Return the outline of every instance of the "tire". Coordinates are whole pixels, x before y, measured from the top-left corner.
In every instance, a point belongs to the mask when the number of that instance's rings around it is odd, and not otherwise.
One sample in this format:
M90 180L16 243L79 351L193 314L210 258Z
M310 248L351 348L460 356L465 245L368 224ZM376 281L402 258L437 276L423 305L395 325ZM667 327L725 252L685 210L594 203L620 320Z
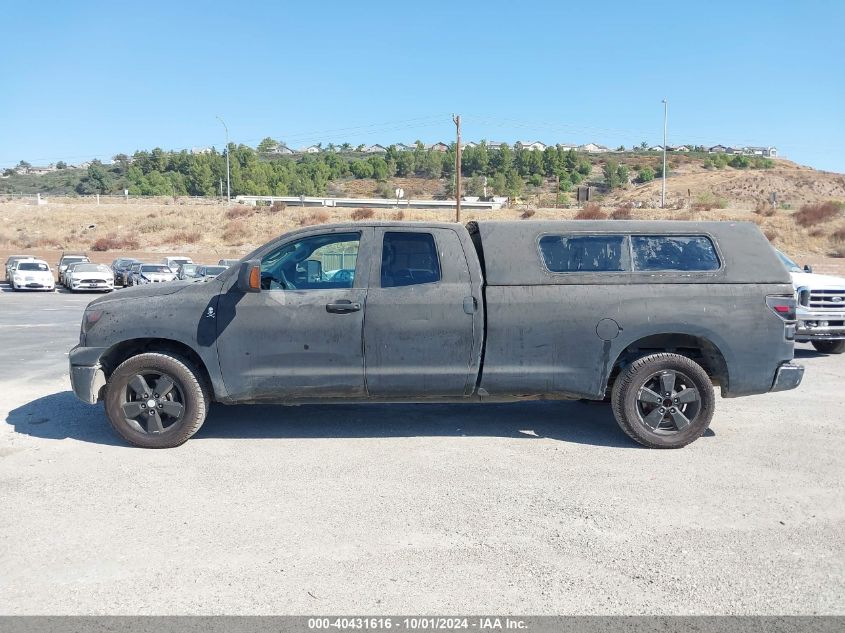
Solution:
M204 422L210 406L210 394L200 372L186 359L167 353L144 353L128 358L114 371L107 382L105 398L105 410L110 423L118 435L132 445L145 448L171 448L181 445L196 433ZM160 396L155 391L165 377L172 382L172 388L164 387L167 393ZM149 410L146 403L152 401L158 403L154 417L147 417ZM176 405L181 405L181 413L174 415L180 408ZM148 388L152 393L143 393ZM129 417L137 411L137 415Z
M823 341L811 341L812 346L820 353L829 354L840 354L845 353L845 340L839 340Z
M715 397L712 382L703 368L691 359L677 354L659 353L638 359L621 372L614 383L611 399L614 416L622 430L637 443L650 448L681 448L699 438L709 426L715 409Z

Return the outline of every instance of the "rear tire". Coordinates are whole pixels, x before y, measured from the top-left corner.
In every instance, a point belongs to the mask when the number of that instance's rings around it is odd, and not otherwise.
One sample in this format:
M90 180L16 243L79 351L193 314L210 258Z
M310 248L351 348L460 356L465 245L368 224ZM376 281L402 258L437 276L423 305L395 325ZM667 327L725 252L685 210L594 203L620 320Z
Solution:
M837 340L833 341L811 341L812 346L820 353L829 354L840 354L845 353L845 340Z
M699 438L709 426L715 409L715 397L712 382L703 368L691 359L677 354L659 353L638 359L621 372L614 383L611 399L614 416L622 430L633 440L644 446L652 448L681 448Z
M118 435L131 444L145 448L171 448L181 445L197 432L205 420L211 402L209 390L204 381L200 372L190 361L168 353L143 353L127 359L110 376L106 387L105 408L109 422Z

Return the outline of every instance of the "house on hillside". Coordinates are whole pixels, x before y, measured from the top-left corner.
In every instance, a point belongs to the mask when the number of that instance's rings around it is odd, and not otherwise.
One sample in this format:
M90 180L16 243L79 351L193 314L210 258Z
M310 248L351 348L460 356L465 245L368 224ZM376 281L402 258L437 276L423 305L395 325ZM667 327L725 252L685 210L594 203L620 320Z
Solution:
M677 146L671 146L667 147L668 151L679 152L687 152L691 151L689 146L683 145L679 145Z
M707 149L708 153L726 153L726 152L728 148L726 146L720 145L714 145L716 146L712 146Z
M749 146L743 148L743 153L756 156L771 157L777 157L777 152L776 148L772 147L759 147Z
M310 146L299 149L299 153L308 154L320 153L321 149L318 145L312 145Z
M209 147L192 147L190 151L192 155L210 154L213 150Z
M426 149L436 151L442 152L446 152L449 150L449 146L445 143L441 142L437 142L426 146Z
M663 146L661 145L656 145L648 147L648 151L658 152L662 152L663 150Z
M47 166L30 166L25 169L25 173L31 175L43 175L57 170L56 166L52 163Z
M543 151L546 149L546 145L538 141L517 141L515 144L515 148L520 148L524 150L535 151Z
M469 148L476 148L478 145L478 143L471 141L466 143L465 143L461 145L462 150Z
M488 149L493 150L499 150L505 143L503 142L491 141L487 143L487 145Z
M605 146L593 143L588 143L578 147L578 151L581 151L591 153L604 153L610 150Z
M561 151L565 151L567 152L571 150L577 150L578 146L574 144L564 143L559 143L555 146Z
M268 154L273 155L290 155L294 153L293 150L282 144L277 144L269 150Z
M399 143L394 145L397 151L413 151L415 148L415 146L402 143Z
M387 149L383 146L379 144L375 144L371 145L367 145L363 147L362 152L367 153L373 154L386 153Z

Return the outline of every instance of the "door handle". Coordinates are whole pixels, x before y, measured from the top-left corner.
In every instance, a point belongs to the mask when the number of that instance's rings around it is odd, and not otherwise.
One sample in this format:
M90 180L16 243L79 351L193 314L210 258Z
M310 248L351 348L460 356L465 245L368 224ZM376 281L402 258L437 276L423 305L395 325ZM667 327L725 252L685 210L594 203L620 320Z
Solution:
M361 310L361 303L354 303L348 300L337 300L339 301L328 303L326 307L327 312L334 313L347 313L359 311Z

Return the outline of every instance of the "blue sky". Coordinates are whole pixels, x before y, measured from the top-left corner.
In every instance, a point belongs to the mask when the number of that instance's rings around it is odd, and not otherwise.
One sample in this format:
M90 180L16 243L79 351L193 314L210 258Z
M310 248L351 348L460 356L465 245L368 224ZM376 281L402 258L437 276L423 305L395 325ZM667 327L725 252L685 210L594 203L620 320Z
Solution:
M158 146L169 149L223 144L223 129L215 115L225 118L233 141L254 145L268 135L298 147L309 143L451 141L454 134L452 112L463 114L465 139L622 144L662 141L662 97L670 102L669 143L776 145L782 155L814 167L845 172L845 2L808 0L535 2L365 2L215 2L4 2L0 43L0 166L28 162L77 161Z

